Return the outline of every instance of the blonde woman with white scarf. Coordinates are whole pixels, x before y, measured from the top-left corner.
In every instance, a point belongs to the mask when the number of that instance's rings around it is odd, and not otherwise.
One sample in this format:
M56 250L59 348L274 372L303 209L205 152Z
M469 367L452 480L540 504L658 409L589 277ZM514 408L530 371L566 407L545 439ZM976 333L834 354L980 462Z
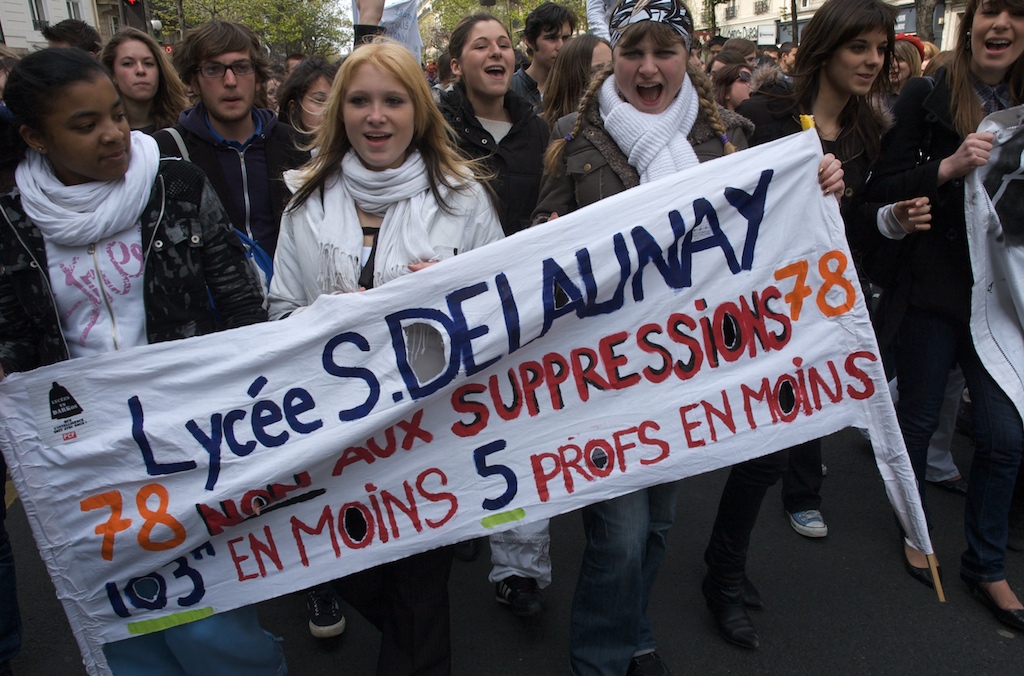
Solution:
M716 106L705 76L687 63L694 28L689 11L680 0L623 0L612 10L609 22L613 52L612 69L595 78L576 112L557 121L546 157L546 171L534 220L544 222L625 190L746 147L753 125L743 117ZM679 482L656 486L582 509L587 541L575 593L570 626L570 663L573 676L611 676L671 673L656 652L655 637L645 611L674 518ZM842 192L842 171L830 157L822 166L822 188L826 193Z
M296 195L283 217L269 297L271 318L281 318L300 311L323 294L348 293L379 286L439 261L501 239L504 235L487 189L474 179L474 164L459 158L417 62L403 46L383 39L354 50L337 73L314 145L318 151L308 165L285 176ZM341 595L383 633L377 673L390 675L451 673L447 584L451 561L450 549L444 547L352 575L334 583ZM423 335L413 367L443 361L443 346ZM323 588L312 591L310 604L324 594Z

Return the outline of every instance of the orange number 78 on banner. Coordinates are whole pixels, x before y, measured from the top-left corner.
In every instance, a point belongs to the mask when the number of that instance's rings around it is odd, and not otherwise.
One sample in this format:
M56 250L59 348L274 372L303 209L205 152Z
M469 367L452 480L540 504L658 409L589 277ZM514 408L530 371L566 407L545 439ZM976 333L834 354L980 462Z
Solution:
M825 317L836 317L851 310L856 300L856 289L843 275L848 265L847 257L842 251L833 250L824 254L819 258L817 267L822 283L818 289L815 299L817 306ZM783 300L790 305L790 317L794 322L799 319L804 299L813 294L814 290L808 283L809 264L807 260L802 259L776 270L773 277L778 281L791 277L795 278L793 289L784 295ZM829 292L836 287L842 292L842 302L836 305L829 303Z
M162 551L175 548L186 540L186 531L183 525L168 513L169 497L166 487L156 483L143 486L136 495L135 500L139 515L143 517L143 524L137 535L138 543L145 551ZM111 562L113 558L115 534L128 530L133 523L132 519L122 517L123 505L121 491L113 490L92 496L81 501L80 508L83 512L105 508L110 509L110 516L106 521L96 526L95 533L102 536L101 553L103 559ZM153 530L158 526L162 526L170 531L170 538L163 540L153 540ZM156 509L149 508L149 500L155 496L158 500Z

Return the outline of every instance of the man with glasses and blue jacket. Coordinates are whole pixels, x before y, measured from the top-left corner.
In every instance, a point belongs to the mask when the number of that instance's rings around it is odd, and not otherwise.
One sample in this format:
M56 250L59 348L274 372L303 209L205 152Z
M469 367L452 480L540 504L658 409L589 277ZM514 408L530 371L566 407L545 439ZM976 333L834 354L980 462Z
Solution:
M298 150L300 139L293 128L277 121L273 111L255 106L263 100L262 87L269 74L269 62L258 36L248 26L228 21L210 21L188 32L174 53L174 65L180 76L198 97L196 105L180 113L178 125L155 133L162 155L184 157L203 169L237 229L253 240L272 257L276 247L281 215L291 195L281 178L284 172L302 165L309 159L309 152Z

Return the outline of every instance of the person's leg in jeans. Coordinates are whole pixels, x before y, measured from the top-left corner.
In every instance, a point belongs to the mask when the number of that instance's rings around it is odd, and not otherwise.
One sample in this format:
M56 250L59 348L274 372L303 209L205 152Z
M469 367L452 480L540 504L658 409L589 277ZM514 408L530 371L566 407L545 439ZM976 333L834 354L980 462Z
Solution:
M639 491L585 507L582 512L587 541L573 602L570 626L570 671L576 676L623 676L633 655L654 650L653 638L645 612L648 598L664 549L664 536L671 524L679 487L678 482Z
M17 597L14 560L9 538L4 525L6 514L6 498L5 494L6 468L3 457L0 455L0 666L16 657L21 647L21 623Z
M950 372L956 360L959 328L957 322L911 307L906 311L899 328L896 347L899 397L896 407L897 417L917 483L923 509L930 525L930 516L926 499L925 481L928 447L938 426L944 395ZM912 548L904 539L903 553L904 565L911 577L931 587L931 576L925 554Z
M109 644L104 648L108 663L113 673L119 676L201 676L205 674L231 674L235 676L285 676L287 669L283 653L278 641L259 626L255 606L247 606L158 632Z
M1024 459L1018 471L1009 513L1009 531L1007 541L1007 548L1016 551L1024 551Z
M931 483L954 481L962 477L952 457L951 449L957 414L965 384L965 380L960 368L956 367L949 374L938 426L930 441L927 458L926 480Z
M1005 580L1004 565L1010 507L1024 447L1024 425L1014 404L982 366L970 344L965 345L960 359L973 405L975 451L968 483L968 492L965 509L965 526L967 549L961 560L961 572L966 578L979 582L996 582Z
M654 632L647 613L647 609L659 568L666 552L668 533L674 522L675 513L682 482L672 482L645 489L648 495L649 517L648 533L642 568L643 588L640 630L637 648L633 654L640 654L654 651L656 647Z
M907 450L917 480L922 503L928 515L924 488L928 447L938 424L949 373L956 361L957 331L956 323L910 307L901 322L896 352L899 398L895 408Z

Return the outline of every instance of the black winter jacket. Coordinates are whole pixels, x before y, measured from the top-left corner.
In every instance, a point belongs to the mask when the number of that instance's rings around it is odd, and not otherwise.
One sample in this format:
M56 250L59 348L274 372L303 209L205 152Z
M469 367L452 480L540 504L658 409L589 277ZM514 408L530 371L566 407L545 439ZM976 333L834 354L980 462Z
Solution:
M143 292L147 340L152 343L184 338L264 321L267 317L261 290L241 244L209 182L198 168L184 161L163 160L141 220L144 257ZM0 362L5 372L26 371L70 358L49 283L45 245L42 235L22 210L20 196L15 192L0 197ZM221 317L219 323L211 307L211 296Z
M189 154L188 160L198 166L205 172L235 227L255 240L272 257L276 248L282 213L292 196L282 178L283 172L301 166L309 160L309 153L298 147L303 140L297 131L287 124L279 123L271 111L255 109L263 125L263 134L248 146L243 153L223 143L218 143L207 127L205 109L200 101L195 107L183 111L175 128L182 136ZM182 157L179 148L168 132L161 130L154 134L162 156ZM264 172L270 185L250 184L254 153L263 152L265 156ZM267 198L269 192L270 213L259 213L250 208L252 202ZM244 196L241 202L236 197L240 195Z
M496 144L492 136L480 124L461 84L456 84L452 91L442 93L440 107L446 119L456 132L460 149L470 157L483 160L489 170L496 175L490 184L498 199L496 207L504 232L508 236L531 225L530 217L538 199L543 168L543 157L548 141L547 125L533 110L529 103L511 91L505 95L504 106L512 119L513 127L500 143Z
M883 139L883 153L868 184L869 197L890 202L924 196L931 198L931 229L909 235L907 240L913 239L912 246L907 247L903 274L893 293L893 303L885 322L890 329L899 322L905 309L911 305L956 321L968 322L970 314L970 299L973 282L966 232L964 179L957 177L938 187L938 172L941 161L955 152L963 141L953 124L950 108L950 92L945 69L940 69L932 83L928 78L914 78L907 83L898 98L895 112L896 124Z
M737 106L736 111L754 123L755 131L749 140L752 147L779 139L802 130L798 105L789 95L792 90L792 84L781 77L781 70L768 70L759 73L759 78L768 80L759 83L757 91L747 100ZM871 165L871 161L862 141L851 133L847 138L840 138L844 143L822 141L824 153L833 153L843 163L845 191L841 201L841 209L851 246L857 248L853 230L860 230L862 222L874 226L877 210L882 204L865 202L865 186ZM873 107L872 111L884 128L890 127L892 122L887 113L881 107Z

